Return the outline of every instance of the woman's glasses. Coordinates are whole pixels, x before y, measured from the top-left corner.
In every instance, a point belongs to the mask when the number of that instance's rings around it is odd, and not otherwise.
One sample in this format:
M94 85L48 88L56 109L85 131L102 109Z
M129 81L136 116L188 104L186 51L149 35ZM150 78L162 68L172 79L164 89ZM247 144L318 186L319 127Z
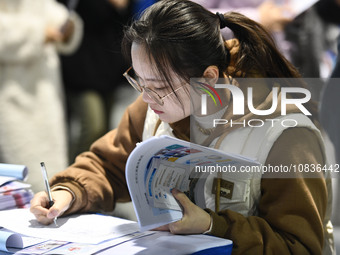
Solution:
M178 90L184 86L182 86L169 93L165 95L161 96L155 91L145 86L140 85L140 83L134 78L132 77L135 75L130 75L129 73L132 69L132 67L130 67L123 75L127 80L131 86L139 92L141 93L144 91L153 101L162 106L164 104L164 100L162 100L172 94Z

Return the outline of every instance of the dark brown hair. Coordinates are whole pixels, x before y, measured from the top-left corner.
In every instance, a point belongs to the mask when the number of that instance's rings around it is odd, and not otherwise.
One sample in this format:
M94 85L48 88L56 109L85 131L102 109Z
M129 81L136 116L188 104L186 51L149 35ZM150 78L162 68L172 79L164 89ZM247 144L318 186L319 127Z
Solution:
M222 78L230 63L230 55L220 31L220 17L196 3L186 0L162 0L151 6L136 20L126 28L122 44L123 52L127 59L131 62L131 46L133 42L143 45L156 72L168 82L173 91L172 80L168 73L169 69L173 70L180 78L189 83L190 78L201 77L208 66L213 65L217 66ZM288 62L278 50L271 36L261 25L239 13L231 12L224 14L225 23L239 41L240 45L236 62L232 64L236 71L227 74L233 77L240 72L247 77L247 73L256 73L265 78L300 78L299 73L292 64ZM294 86L288 83L281 86ZM300 86L306 87L301 82ZM307 105L308 108L316 108Z

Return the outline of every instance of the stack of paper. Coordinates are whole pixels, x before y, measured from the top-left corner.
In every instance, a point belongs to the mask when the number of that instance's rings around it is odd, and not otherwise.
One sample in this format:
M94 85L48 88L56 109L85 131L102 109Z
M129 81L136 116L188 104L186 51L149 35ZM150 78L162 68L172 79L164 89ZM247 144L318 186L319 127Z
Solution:
M30 188L30 185L19 181L21 180L25 180L28 172L27 167L23 165L4 164L0 164L0 210L18 208L24 208L29 206L29 203L33 196L33 193Z

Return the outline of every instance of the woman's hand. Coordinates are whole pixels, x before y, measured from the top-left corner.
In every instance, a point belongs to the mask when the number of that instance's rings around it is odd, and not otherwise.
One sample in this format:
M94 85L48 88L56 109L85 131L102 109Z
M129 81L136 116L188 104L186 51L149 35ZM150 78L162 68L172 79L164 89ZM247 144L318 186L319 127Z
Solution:
M127 9L128 6L130 1L128 0L109 0L109 1L114 7L114 9L115 7L117 11L121 11Z
M178 189L173 189L172 192L173 195L181 205L183 209L183 215L182 219L178 221L155 229L155 230L168 231L174 234L199 234L203 233L208 230L209 230L211 222L211 218L209 214L205 211L191 202L187 196L183 193L177 190Z
M40 192L36 194L31 201L30 211L31 211L39 222L43 224L47 225L52 223L54 218L62 215L69 207L73 199L72 195L69 191L65 190L59 190L52 192L52 195L54 202L53 206L47 210L49 204L49 200L46 192Z
M61 28L57 28L53 26L47 26L45 30L45 42L48 43L60 42L67 43L70 39L74 32L75 28L73 21L72 22L69 18L62 26Z
M61 32L56 28L52 26L47 26L45 32L45 41L46 43L55 42L61 42L63 40L63 36Z

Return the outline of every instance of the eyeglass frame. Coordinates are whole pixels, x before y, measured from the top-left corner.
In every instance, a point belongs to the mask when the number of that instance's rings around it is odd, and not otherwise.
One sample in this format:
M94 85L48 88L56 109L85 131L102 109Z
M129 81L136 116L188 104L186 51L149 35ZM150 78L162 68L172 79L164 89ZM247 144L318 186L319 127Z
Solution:
M143 91L153 100L158 104L162 106L164 105L164 98L165 98L174 93L180 89L185 86L185 84L175 89L167 94L163 96L161 96L155 91L150 88L146 87L145 85L143 86L134 78L127 73L134 67L130 66L123 74L123 75L127 80L132 87L138 91L138 92L143 93ZM155 95L159 98L157 98L152 95Z

